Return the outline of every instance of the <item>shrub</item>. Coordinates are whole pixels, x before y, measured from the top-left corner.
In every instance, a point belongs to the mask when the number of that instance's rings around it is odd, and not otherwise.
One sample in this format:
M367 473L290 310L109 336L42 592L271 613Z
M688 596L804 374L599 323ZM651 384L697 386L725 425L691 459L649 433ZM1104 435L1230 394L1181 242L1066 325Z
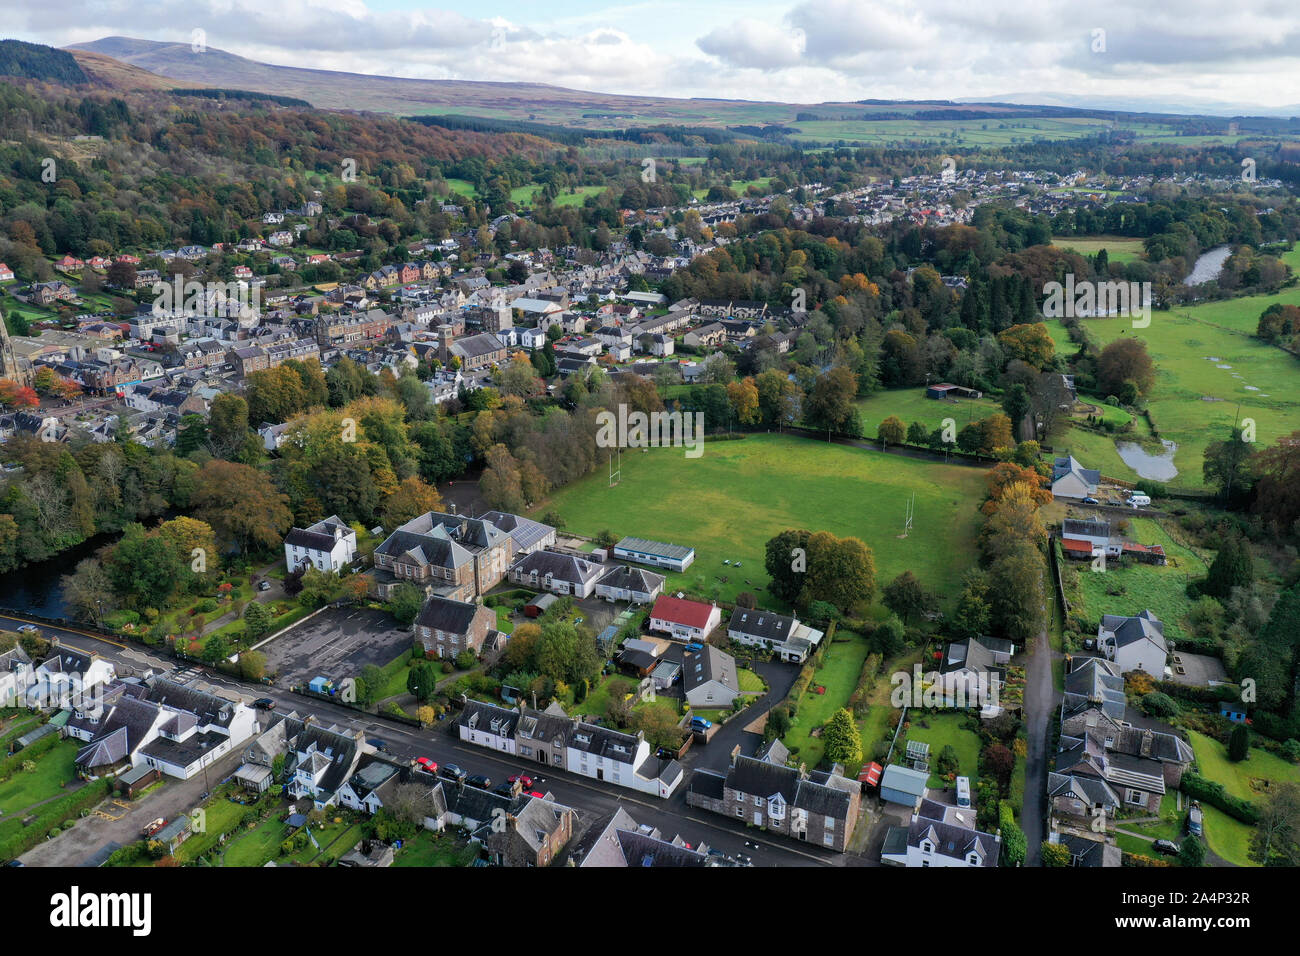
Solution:
M1237 724L1232 730L1228 743L1228 758L1235 763L1244 760L1249 756L1250 742L1249 729L1243 724Z
M1252 826L1258 822L1260 815L1259 809L1252 803L1230 795L1221 784L1209 780L1196 773L1189 771L1184 773L1180 786L1183 791L1190 797L1211 805L1238 820Z

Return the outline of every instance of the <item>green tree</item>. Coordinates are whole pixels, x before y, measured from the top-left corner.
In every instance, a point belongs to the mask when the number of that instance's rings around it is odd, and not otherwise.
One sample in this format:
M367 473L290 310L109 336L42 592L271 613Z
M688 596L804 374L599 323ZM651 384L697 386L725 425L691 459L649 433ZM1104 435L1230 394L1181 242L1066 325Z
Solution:
M1236 724L1230 734L1227 751L1229 760L1239 762L1248 758L1250 749L1250 737L1248 728L1243 724Z
M272 619L271 615L266 606L254 600L249 603L244 611L243 616L246 632L250 637L255 638L262 636L270 630Z
M882 596L883 603L907 624L915 617L938 608L938 598L923 588L919 581L910 570L905 570L884 588Z
M411 624L415 620L424 604L425 596L423 590L414 584L407 582L401 582L392 589L388 605L388 610L399 623L405 625Z
M861 738L850 711L842 708L835 712L824 726L821 737L824 747L824 756L828 761L845 764L859 763L862 759Z
M1069 849L1065 844L1053 843L1044 841L1039 849L1043 867L1061 868L1070 866L1071 856Z
M1230 595L1233 587L1249 587L1254 577L1253 561L1248 544L1240 535L1229 535L1223 542L1209 570L1207 577L1200 587L1202 591L1222 601L1226 601Z
M1181 867L1199 868L1203 866L1206 854L1205 846L1198 837L1189 834L1181 844L1178 859Z
M1017 867L1023 865L1027 852L1027 840L1024 833L1015 821L1014 812L1008 803L1002 803L999 808L999 816L1002 841L1002 865L1010 867Z

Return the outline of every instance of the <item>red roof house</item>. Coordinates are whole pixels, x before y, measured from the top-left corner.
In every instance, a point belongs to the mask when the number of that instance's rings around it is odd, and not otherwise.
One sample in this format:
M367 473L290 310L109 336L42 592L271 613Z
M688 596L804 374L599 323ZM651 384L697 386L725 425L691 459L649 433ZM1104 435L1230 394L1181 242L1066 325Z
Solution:
M650 612L649 630L668 634L679 640L704 640L710 632L720 624L721 610L714 604L707 604L660 594Z

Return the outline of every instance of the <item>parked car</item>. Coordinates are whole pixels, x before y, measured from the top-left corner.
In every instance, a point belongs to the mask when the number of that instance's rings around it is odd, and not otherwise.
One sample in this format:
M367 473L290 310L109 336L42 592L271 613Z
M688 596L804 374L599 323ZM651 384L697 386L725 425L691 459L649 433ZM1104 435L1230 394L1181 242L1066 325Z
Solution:
M1180 849L1179 845L1170 840L1165 839L1155 840L1152 846L1156 852L1166 855L1177 855Z
M270 582L264 580L257 585L258 590L264 592L270 590L272 586Z
M655 756L659 759L665 760L676 759L677 755L676 752L664 747L659 747L656 751Z
M440 776L458 782L464 781L467 775L465 771L455 764L445 764L440 767L438 772Z
M521 773L513 775L507 778L509 784L519 783L525 789L531 789L533 785L533 781L532 777L526 774Z
M261 710L273 710L275 706L275 702L270 698L265 697L257 699L253 703L253 708Z
M699 717L692 717L690 724L693 730L701 731L708 731L713 725L712 721Z
M378 738L368 738L365 742L379 752L386 752L386 742Z
M1099 504L1099 500L1095 498L1090 496L1082 499L1082 504L1095 505Z
M1188 827L1189 833L1199 836L1203 833L1203 817L1201 808L1198 801L1192 801L1190 805L1188 820Z
M36 625L30 624L22 624L16 629L20 633L38 633L39 629Z
M438 770L438 763L427 757L422 756L415 759L417 768L431 774L436 774Z
M487 775L470 775L465 781L467 785L486 790L491 788L491 780Z
M142 836L146 838L150 837L164 826L166 822L164 818L157 818L145 826L142 830Z
M508 782L504 782L493 789L493 792L501 796L510 797L514 796L514 785Z

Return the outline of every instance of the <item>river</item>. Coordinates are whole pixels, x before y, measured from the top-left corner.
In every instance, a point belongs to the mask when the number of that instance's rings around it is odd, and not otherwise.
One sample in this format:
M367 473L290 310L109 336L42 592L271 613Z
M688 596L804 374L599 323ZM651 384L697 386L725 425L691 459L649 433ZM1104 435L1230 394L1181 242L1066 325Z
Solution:
M1183 281L1184 285L1190 287L1202 284L1217 279L1222 271L1224 263L1231 254L1231 246L1224 245L1207 251L1198 257L1191 272Z

